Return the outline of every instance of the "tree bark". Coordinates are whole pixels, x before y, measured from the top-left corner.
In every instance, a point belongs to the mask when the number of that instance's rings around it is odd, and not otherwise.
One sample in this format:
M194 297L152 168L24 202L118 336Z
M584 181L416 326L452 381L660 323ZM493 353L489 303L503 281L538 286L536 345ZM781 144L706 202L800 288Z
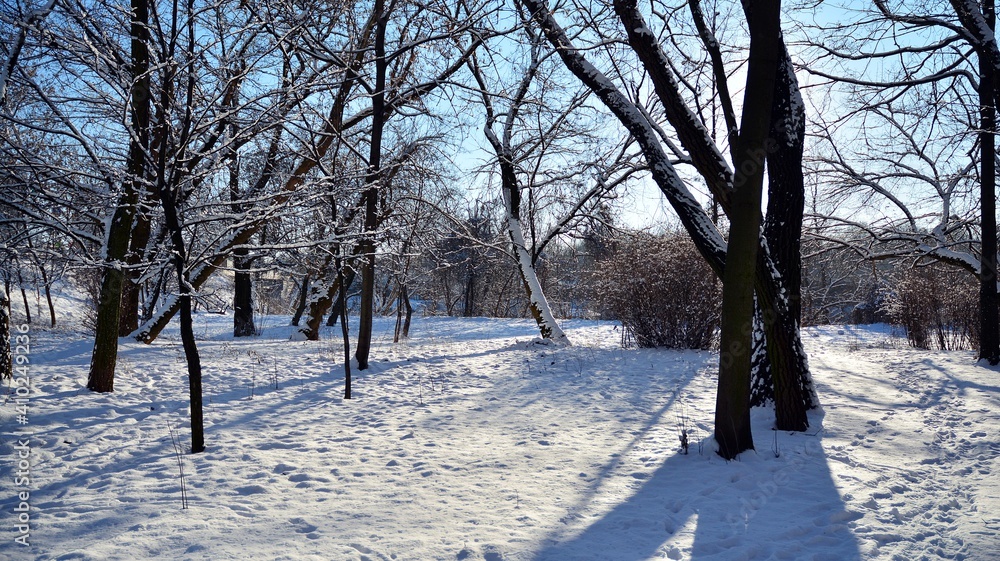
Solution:
M0 287L0 380L12 378L13 372L12 352L10 344L11 340L10 301L6 291Z
M131 44L132 82L130 107L131 119L131 136L127 164L129 176L108 227L106 235L103 273L97 312L95 340L87 386L90 390L100 392L113 392L116 367L122 292L125 275L123 267L128 251L138 193L141 188L145 167L145 149L140 139L143 131L149 128L150 93L148 39L148 0L131 0Z
M234 278L234 293L233 298L234 320L234 337L241 337L254 336L256 332L253 304L253 284L251 272L252 260L249 256L249 249L245 247L238 247L233 250ZM239 202L240 196L240 162L238 154L234 151L229 156L228 170L229 174L229 190L232 209L234 213L241 213L245 211L245 205ZM235 108L239 96L235 92L231 97L231 105ZM234 123L232 133L234 137L238 134Z
M342 308L342 302L338 295L340 288L339 283L332 288L329 298L332 302L332 307L327 322L327 326L332 327L336 325L339 317L346 312ZM345 272L338 274L338 278L343 278L345 293L348 293L356 277L353 267L348 266ZM320 317L328 311L325 309L317 315ZM316 331L318 332L318 318Z
M997 74L991 52L982 47L978 50L979 64L979 97L981 128L979 135L981 166L980 182L982 247L980 278L980 341L979 358L993 365L1000 363L1000 316L998 312L997 273L997 244L995 142L996 118L995 93ZM990 29L995 30L995 9L994 0L983 0L983 14Z
M372 122L368 168L366 179L367 188L364 197L364 215L363 236L360 243L361 281L361 295L358 340L355 353L360 371L368 368L372 334L374 312L376 248L375 236L378 225L378 201L381 177L381 155L383 130L385 122L385 98L386 76L388 62L385 55L385 40L388 17L384 5L384 0L376 0L373 9L377 19L375 41L375 81L372 99Z
M347 286L351 283L344 277L344 264L338 247L336 251L335 265L337 270L337 285L339 285L339 289L337 293L337 301L341 316L342 336L344 351L344 361L345 383L344 399L352 399L352 392L350 344L348 324L348 320L346 310Z
M180 308L180 333L188 371L192 442L191 453L199 453L205 451L203 412L202 381L202 370L193 328L192 308L194 293L186 268L187 252L178 206L180 189L186 179L182 170L171 170L168 183L167 161L172 138L170 109L174 106L174 92L175 68L167 67L163 72L159 101L159 119L156 132L157 144L156 149L157 159L155 191L163 209L164 221L172 247L170 261L176 270ZM188 20L187 24L188 56L192 56L194 45L194 25L190 18L193 13L193 0L188 0L186 5ZM185 132L190 126L190 105L186 105L187 109L181 128ZM189 76L188 93L193 92L193 76Z
M751 404L756 407L773 400L776 412L776 427L782 430L804 430L809 426L805 411L817 404L809 373L807 360L800 340L801 303L801 233L805 196L802 162L805 131L804 107L790 57L782 39L774 88L770 133L771 145L767 155L768 184L768 204L764 230L764 239L782 290L774 291L762 286L770 294L758 295L760 325L754 328L764 331L765 337L755 337L755 343ZM770 306L765 312L760 306L763 301Z
M249 250L245 248L234 249L233 255L235 272L234 279L234 337L243 337L252 336L256 334L253 304L253 286L251 273L252 261L249 257Z
M299 299L295 311L291 320L291 325L296 327L300 325L301 318L307 306L310 302L310 290L317 290L322 283L323 279L321 278L315 283L311 283L311 276L307 273L303 278L299 295Z
M719 454L726 459L732 459L745 450L754 449L750 425L750 376L754 307L754 291L761 220L760 210L767 142L770 127L774 84L780 49L780 2L776 0L755 0L747 15L750 32L750 50L742 118L734 160L735 172L731 199L730 230L723 285L719 380L715 421L715 438L719 445Z

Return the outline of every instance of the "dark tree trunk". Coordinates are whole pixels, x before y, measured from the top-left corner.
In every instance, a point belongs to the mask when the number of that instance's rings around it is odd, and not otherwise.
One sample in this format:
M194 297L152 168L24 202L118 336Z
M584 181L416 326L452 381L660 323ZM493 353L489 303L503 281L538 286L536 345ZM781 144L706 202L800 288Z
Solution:
M233 250L234 276L234 296L233 300L234 318L234 337L243 337L254 336L256 332L254 321L253 298L253 286L251 272L252 260L249 256L249 248L239 247ZM241 195L240 182L240 162L238 154L234 150L229 155L228 171L230 199L233 212L238 215L245 211L245 205L240 202ZM234 92L231 98L231 104L235 110L239 97L238 92ZM235 138L238 133L238 125L232 124L232 134Z
M13 372L13 368L12 355L10 343L11 342L10 301L5 290L0 289L0 380L12 378Z
M331 327L335 326L340 316L347 311L343 309L343 305L338 295L340 288L339 283L334 287L337 291L331 291L330 298L333 302L327 322L327 325ZM346 267L345 271L339 274L339 278L343 278L345 293L349 294L350 289L356 278L356 273L352 267ZM345 295L344 302L348 301Z
M298 326L309 302L309 294L311 282L310 275L306 274L303 278L299 295L299 299L291 321L291 326Z
M344 399L351 399L351 358L348 322L346 310L347 287L351 282L343 276L344 270L343 263L338 247L335 266L336 265L339 289L337 293L337 302L341 315L342 337L344 348L344 358L345 386Z
M405 284L401 284L398 291L397 306L397 315L393 342L397 343L402 339L408 338L408 332L410 321L412 314L412 307L409 300L408 289ZM404 314L405 316L405 324L404 321Z
M139 311L140 289L131 271L126 271L123 279L122 288L122 293L120 305L118 335L121 337L126 336L139 327Z
M188 367L192 439L192 453L199 453L205 450L202 389L202 376L200 358L194 336L190 293L182 292L181 297L181 314L180 319L182 343ZM182 278L181 282L186 285L187 280ZM183 273L178 274L183 277Z
M475 313L474 304L475 306L475 301L476 283L477 277L475 269L475 259L473 258L469 265L469 271L467 276L467 280L464 293L463 310L463 317L473 317Z
M772 279L760 279L758 293L760 328L767 336L756 338L751 403L756 406L773 400L776 414L776 427L780 430L805 430L808 426L807 410L816 405L806 358L801 343L799 327L801 314L801 231L805 197L802 164L805 129L804 110L790 57L782 41L774 88L771 123L769 135L772 142L767 157L769 183L767 216L764 227L765 242L777 275ZM778 282L783 290L773 290Z
M375 38L375 81L372 99L372 123L368 169L366 180L367 187L364 197L364 230L361 242L361 295L358 342L355 355L358 361L359 370L368 369L373 324L375 287L375 231L378 226L377 210L381 176L381 159L382 139L385 117L385 96L387 61L385 54L385 39L388 16L384 7L384 0L375 0L374 13L378 20Z
M791 60L782 40L781 51L774 88L770 137L773 142L767 156L768 186L768 203L764 231L771 257L779 273L787 295L789 313L794 321L801 322L801 234L805 200L805 190L802 166L805 132L805 120L804 109Z
M235 273L234 278L234 337L241 337L252 336L256 334L253 305L253 291L252 276L250 272L252 261L248 256L249 251L245 247L233 251Z
M125 273L119 323L119 336L124 337L138 329L140 317L140 299L141 287L139 283L139 267L146 255L146 250L151 234L151 207L155 202L155 193L151 192L152 178L144 177L145 186L142 190L142 199L135 212L134 221L130 236L129 249L126 261L128 267ZM148 127L139 132L141 146L148 146L149 134Z
M43 286L49 312L51 327L56 327L57 323L56 314L51 294L51 284L48 279L47 274L44 269L45 268L40 267L40 271L42 276Z
M30 324L32 321L31 310L29 300L27 296L27 293L24 287L24 282L20 270L18 269L17 273L19 289L21 294L24 308L26 316L26 322Z
M107 232L104 264L97 314L95 341L87 386L91 391L104 392L113 392L117 355L122 292L125 275L123 268L128 252L137 196L145 173L145 147L139 140L148 129L150 110L150 92L148 40L148 0L131 0L131 43L132 83L130 104L132 139L129 144L128 165L129 178L125 183L125 190L115 210Z
M405 307L405 313L401 335L403 339L409 338L409 334L413 311L409 296L408 290L404 285L404 293L403 300Z
M985 47L979 51L979 95L981 130L979 136L981 152L981 232L980 309L980 341L979 358L993 365L1000 363L1000 317L998 313L997 276L997 243L995 145L996 109L994 100L997 77L993 61ZM982 0L983 13L990 28L995 29L995 9L994 0Z
M159 121L156 128L156 173L155 192L163 208L164 222L172 247L170 260L177 275L181 338L188 370L192 441L192 454L205 451L204 435L202 384L202 371L193 328L193 306L194 290L186 269L187 256L183 230L179 214L180 190L186 179L182 170L171 170L168 184L167 162L168 154L171 150L172 132L170 110L174 105L173 87L176 67L168 67L163 70L159 101ZM194 26L191 21L193 0L187 0L187 40L189 50L194 48ZM185 132L190 126L190 104L180 103L187 109L180 129ZM193 77L189 77L188 88L189 96L193 90ZM192 51L188 50L185 55L192 56ZM182 132L181 139L187 134Z
M668 200L703 256L719 276L724 278L727 266L727 246L715 225L681 179L663 148L659 137L639 110L610 80L587 61L585 56L574 48L570 39L539 0L523 0L540 24L544 33L570 71L596 94L633 136L649 163L652 178ZM723 209L730 213L731 177L727 166L705 131L699 128L697 116L685 112L683 98L677 91L676 80L670 75L670 65L656 42L656 36L644 23L634 2L619 0L614 7L624 25L630 44L648 71L665 108L674 113L668 116L682 134L681 139ZM780 279L772 275L765 242L758 251L758 259L767 266L758 266L755 273L756 291L768 332L768 349L771 361L796 374L795 378L808 395L813 395L796 322L792 321L781 299ZM768 90L766 109L769 113L774 83L760 86ZM775 55L771 74L775 74L778 59ZM754 3L754 10L765 5ZM797 403L798 411L802 409L802 403Z
M719 381L715 422L715 435L721 457L732 459L742 452L753 448L750 420L750 376L754 307L754 287L758 262L761 199L766 152L765 148L770 126L775 77L780 51L780 3L776 0L756 0L747 15L750 32L750 51L742 119L734 160L736 172L733 183L729 241L723 278L723 289Z

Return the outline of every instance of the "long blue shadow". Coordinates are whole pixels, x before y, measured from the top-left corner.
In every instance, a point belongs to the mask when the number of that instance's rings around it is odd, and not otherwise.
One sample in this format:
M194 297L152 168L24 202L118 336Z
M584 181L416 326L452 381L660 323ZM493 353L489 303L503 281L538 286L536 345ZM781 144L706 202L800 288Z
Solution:
M861 515L847 511L832 478L819 435L779 433L781 455L776 458L766 443L774 433L758 429L756 434L759 451L742 454L743 461L725 462L706 447L702 455L671 455L634 493L603 514L581 532L567 536L552 535L533 559L537 561L637 561L658 558L727 561L739 559L808 559L852 561L861 558L858 543L848 524Z

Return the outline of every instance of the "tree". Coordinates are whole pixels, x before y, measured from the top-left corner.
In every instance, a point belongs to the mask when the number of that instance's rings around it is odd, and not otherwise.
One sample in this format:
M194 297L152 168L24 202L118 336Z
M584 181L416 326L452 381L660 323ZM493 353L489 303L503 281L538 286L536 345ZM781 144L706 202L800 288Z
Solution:
M856 72L820 70L818 63L810 72L853 88L859 118L875 115L886 122L904 142L905 154L886 161L882 169L863 171L834 147L832 167L866 192L886 199L905 216L883 232L873 231L873 238L892 238L899 242L889 253L926 256L963 267L973 267L980 280L980 358L994 364L1000 361L1000 319L998 315L995 186L995 109L1000 93L996 83L1000 70L1000 54L995 35L995 9L993 1L952 0L929 12L923 4L875 2L872 17L822 32L832 36L831 47L814 40L813 44L822 55L842 64L866 60L880 60L881 76L860 75ZM975 222L980 234L978 243L954 242L954 234L969 225L968 219L950 213L970 173L978 167L979 206ZM945 211L936 224L929 224L914 210L917 201L900 195L899 184L909 179L916 185L933 185ZM944 164L962 161L947 177ZM871 252L860 250L884 259L884 248ZM840 37L857 29L859 39ZM954 154L946 158L928 156L931 152ZM965 245L966 250L955 253L956 245ZM912 119L922 113L924 119Z
M147 0L132 0L130 29L131 43L131 73L132 83L129 102L131 126L127 165L128 174L122 194L115 208L107 229L104 246L105 264L103 269L95 333L95 340L87 386L92 391L113 392L123 288L126 279L125 266L136 205L146 177L146 160L149 138L151 85L149 71L149 5Z
M11 348L11 332L10 301L5 289L0 286L0 380L11 378L13 377L13 366Z
M499 43L483 54L495 64L481 65L477 53L471 57L469 63L485 115L484 134L496 158L503 213L502 222L510 243L512 259L524 288L528 310L538 326L542 338L561 344L570 342L555 320L538 272L541 255L557 238L575 230L586 216L599 210L604 200L638 171L631 142L618 143L600 135L593 126L594 114L588 103L590 92L586 87L568 88L556 86L565 82L552 64L555 54L530 18L525 16L515 35L525 37L518 47L504 45L511 37L501 35ZM523 53L525 70L509 72L517 83L507 83L496 63L503 49ZM498 76L488 83L486 68ZM469 315L471 298L466 296L465 314ZM593 185L588 188L585 179L592 177ZM467 284L470 293L474 283Z
M579 51L541 2L526 0L525 4L534 15L550 43L554 46L567 67L596 94L633 136L646 158L653 178L670 203L702 254L723 279L727 265L727 243L712 221L686 187L666 150L676 153L681 150L652 125L643 108L632 101ZM731 220L740 212L732 207L734 174L700 120L689 110L680 94L668 59L633 2L616 2L615 11L628 37L629 45L650 77L658 99L683 148L688 151L683 160L696 168ZM766 249L766 240L760 239L761 251L756 252L761 264L752 269L758 299L767 317L768 350L773 362L782 366L774 371L776 425L783 430L804 430L808 425L806 410L817 403L805 365L797 324L782 293L782 280ZM736 437L728 440L724 453L728 455L747 444L739 425L743 423L742 396L734 394L736 402L729 414L740 416L721 429ZM738 162L752 164L751 156L763 157L767 152L754 152L757 132L752 132L737 146ZM753 188L741 195L739 209L750 212ZM763 94L769 126L772 92ZM759 70L754 83L760 87L769 71ZM749 230L753 219L743 216L740 229ZM731 385L745 388L741 377ZM744 265L740 274L733 273L735 279L748 272ZM764 6L765 13L773 12L774 6ZM759 124L757 114L751 122ZM769 76L778 70L772 67Z
M723 296L721 330L719 382L715 422L715 436L720 448L718 453L727 459L735 458L740 452L754 448L750 426L750 378L754 306L754 282L761 221L760 211L765 159L767 155L766 140L771 127L771 107L782 46L780 42L780 1L756 0L746 12L750 31L749 60L742 121L734 155L735 172L731 200L729 241L723 278Z

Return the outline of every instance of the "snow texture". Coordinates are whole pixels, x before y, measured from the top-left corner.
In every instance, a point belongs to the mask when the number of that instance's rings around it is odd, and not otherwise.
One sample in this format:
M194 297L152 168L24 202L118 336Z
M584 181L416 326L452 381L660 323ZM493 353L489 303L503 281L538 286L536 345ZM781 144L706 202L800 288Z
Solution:
M757 449L728 464L714 453L711 437L718 355L711 352L621 349L614 324L566 321L574 347L539 345L533 320L417 318L409 342L393 345L391 319L377 321L372 367L354 378L354 400L344 401L332 332L324 331L325 342L290 343L285 318L266 318L263 337L233 340L230 316L199 313L195 321L204 367L207 453L181 456L191 508L181 509L181 483L169 429L188 447L186 374L177 329L171 326L152 346L124 340L115 394L94 394L84 389L92 341L77 333L33 329L29 425L16 425L13 403L0 404L0 516L6 520L0 559L141 560L145 559L444 560L527 561L685 559L713 560L756 559L993 559L1000 546L1000 431L998 371L975 365L973 353L912 351L885 329L814 328L805 337L824 410L810 414L814 433L775 433L771 410L752 412ZM14 448L25 433L31 440L31 547L14 543ZM680 430L689 435L690 454L679 452Z

